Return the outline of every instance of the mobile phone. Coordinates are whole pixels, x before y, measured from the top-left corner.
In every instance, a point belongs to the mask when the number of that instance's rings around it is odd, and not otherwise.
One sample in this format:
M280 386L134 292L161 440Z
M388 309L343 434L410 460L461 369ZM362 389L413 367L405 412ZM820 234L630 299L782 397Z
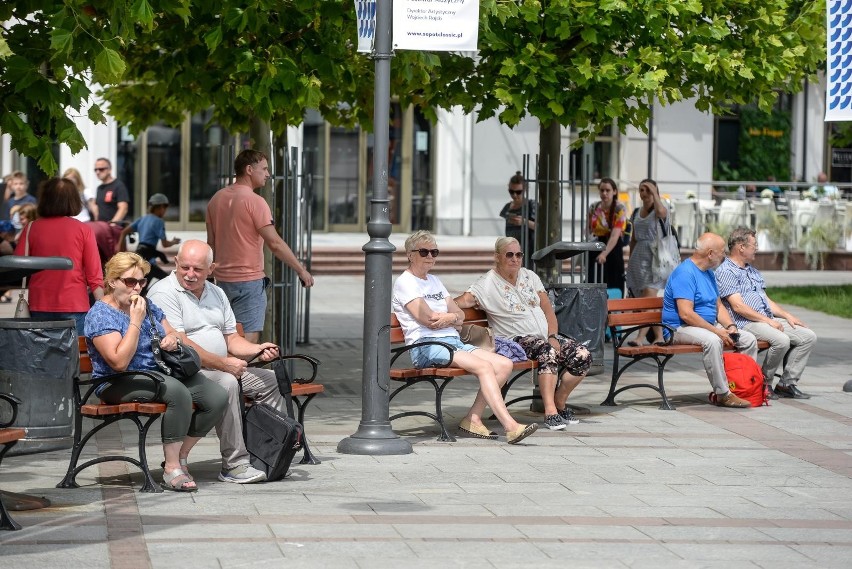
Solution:
M737 343L738 342L740 337L740 333L738 332L734 332L736 333L729 333L730 338L732 339L734 343Z

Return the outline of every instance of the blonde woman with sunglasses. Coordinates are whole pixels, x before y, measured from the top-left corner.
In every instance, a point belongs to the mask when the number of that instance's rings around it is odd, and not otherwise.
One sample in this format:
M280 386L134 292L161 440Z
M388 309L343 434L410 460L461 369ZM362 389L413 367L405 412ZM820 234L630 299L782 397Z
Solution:
M564 430L566 426L580 423L567 404L568 396L585 377L592 363L592 356L588 349L573 338L559 334L556 316L540 278L532 271L522 267L523 254L517 239L502 236L495 243L495 267L480 278L462 295L455 299L456 304L463 308L476 307L484 310L495 336L511 339L519 344L530 359L538 361L540 391L545 410L544 425L551 430ZM560 381L557 389L557 376Z
M481 421L487 404L505 429L508 444L516 444L537 430L537 424L521 425L508 412L500 390L508 379L514 363L504 356L483 350L461 342L457 328L464 322L464 313L456 304L441 281L430 273L439 254L434 236L426 231L417 231L404 242L409 266L395 282L393 289L392 307L403 331L406 345L418 345L409 352L416 368L449 366L463 369L476 376L480 384L474 403L460 423L459 430L466 435L478 438L497 439L497 434L489 430ZM451 364L449 349L429 342L440 341L454 348Z
M139 296L146 283L150 264L135 253L121 252L112 257L104 266L106 295L90 309L85 320L85 336L93 367L92 378L96 379L122 372L144 371L158 374L164 380L158 396L151 378L141 374L124 375L118 380L100 383L95 392L102 401L113 404L142 400L154 400L167 404L167 409L162 418L162 438L165 460L162 488L178 492L194 492L198 488L187 467L189 454L194 445L219 421L227 405L228 396L226 391L200 373L183 380L159 373L152 349L152 327L156 326L162 350L171 351L177 347L177 334L159 307ZM153 322L147 316L148 305L153 316Z

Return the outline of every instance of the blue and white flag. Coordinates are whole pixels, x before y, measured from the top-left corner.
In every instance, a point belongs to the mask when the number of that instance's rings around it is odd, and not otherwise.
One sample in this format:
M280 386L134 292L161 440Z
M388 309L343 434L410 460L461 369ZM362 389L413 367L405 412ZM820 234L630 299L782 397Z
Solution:
M375 35L376 25L376 0L355 0L355 5L357 21L358 39L358 44L357 51L360 53L368 53L372 52Z
M827 0L827 62L826 77L827 81L826 98L826 121L847 121L852 120L852 0Z

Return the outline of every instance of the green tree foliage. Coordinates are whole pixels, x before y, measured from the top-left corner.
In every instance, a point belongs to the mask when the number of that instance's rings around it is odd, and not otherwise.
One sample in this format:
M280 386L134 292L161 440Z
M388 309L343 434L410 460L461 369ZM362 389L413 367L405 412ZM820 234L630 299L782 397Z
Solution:
M270 125L275 134L282 134L288 125L301 123L306 109L317 109L334 124L371 123L373 62L367 57L356 53L357 41L354 2L319 2L311 0L204 0L194 0L190 20L172 18L150 33L143 42L128 43L121 52L128 64L125 82L105 90L112 114L138 132L159 119L176 126L186 114L212 108L212 119L233 132L248 132L251 119L259 119Z
M455 54L444 55L432 69L432 80L422 85L422 101L431 104L458 104L468 111L477 109L480 121L493 116L512 126L529 114L545 124L573 125L590 137L615 120L622 131L630 124L644 130L649 116L649 96L666 105L691 98L700 111L723 112L723 105L756 103L762 111L770 111L779 90L794 91L800 88L804 77L815 72L825 57L825 2L797 0L687 0L676 2L669 0L481 0L480 50L475 60Z
M92 99L91 84L107 85L119 82L124 76L126 65L120 53L123 46L136 41L153 30L164 15L186 19L189 14L189 0L5 0L0 5L0 131L11 136L11 148L37 159L40 169L52 174L58 167L51 153L52 143L64 143L75 153L87 145L73 121L74 117L84 115L96 123L104 122L103 108Z

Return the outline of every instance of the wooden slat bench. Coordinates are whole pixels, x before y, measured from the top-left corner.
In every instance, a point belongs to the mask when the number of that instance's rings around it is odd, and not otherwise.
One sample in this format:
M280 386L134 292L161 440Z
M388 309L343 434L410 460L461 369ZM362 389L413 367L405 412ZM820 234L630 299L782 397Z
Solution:
M147 434L151 426L166 410L166 404L157 402L135 402L118 404L88 403L96 388L103 381L119 380L123 377L134 375L143 375L150 378L158 390L162 380L156 374L144 372L125 372L101 378L95 383L91 378L92 364L87 349L84 336L79 338L80 368L74 379L73 394L75 410L74 415L74 443L72 449L72 454L65 477L56 487L61 488L77 488L76 477L82 470L98 463L117 460L129 462L140 468L143 474L144 482L140 491L157 493L164 491L154 480L148 466L145 445ZM81 452L89 440L102 429L115 422L124 419L132 421L138 428L138 458L121 455L111 455L98 457L77 465ZM91 430L83 434L83 420L84 416L99 421Z
M26 436L26 429L20 428L12 428L11 426L17 418L18 406L22 401L13 395L4 393L0 393L0 400L6 401L11 407L11 416L6 422L0 422L0 464L9 449L16 445L18 441ZM21 526L11 518L3 503L2 494L0 494L0 530L20 530Z
M448 384L455 378L471 374L461 368L441 367L417 368L394 368L393 366L401 356L409 351L414 346L404 346L404 335L396 317L392 312L390 320L390 341L393 355L390 364L390 380L403 384L392 391L388 400L392 401L399 393L412 386L424 383L431 385L435 393L435 413L424 411L406 411L391 415L389 421L410 416L425 416L436 422L441 429L441 433L437 440L451 442L456 440L448 431L444 421L442 409L442 395ZM533 361L515 362L513 369L518 372L507 381L502 390L504 399L512 386L518 379L537 367L537 362ZM481 310L469 308L464 310L466 323L471 323L482 326L487 326L486 314ZM507 406L520 401L532 399L532 394L507 401ZM446 345L452 353L452 347Z
M608 314L607 323L611 333L613 350L612 377L609 393L601 405L606 406L616 406L615 397L620 393L627 390L641 387L653 389L662 397L661 410L675 410L666 394L664 384L664 371L668 361L676 355L702 353L702 348L697 345L672 344L671 336L668 342L662 345L629 346L624 344L627 337L636 330L650 326L661 326L673 332L671 328L662 324L663 297L647 297L645 298L609 299L607 305ZM653 359L657 365L657 386L650 383L635 383L616 389L619 380L628 369L635 364L646 359ZM758 350L764 350L770 346L766 341L758 341ZM623 358L629 360L622 365ZM725 351L734 351L731 347Z

